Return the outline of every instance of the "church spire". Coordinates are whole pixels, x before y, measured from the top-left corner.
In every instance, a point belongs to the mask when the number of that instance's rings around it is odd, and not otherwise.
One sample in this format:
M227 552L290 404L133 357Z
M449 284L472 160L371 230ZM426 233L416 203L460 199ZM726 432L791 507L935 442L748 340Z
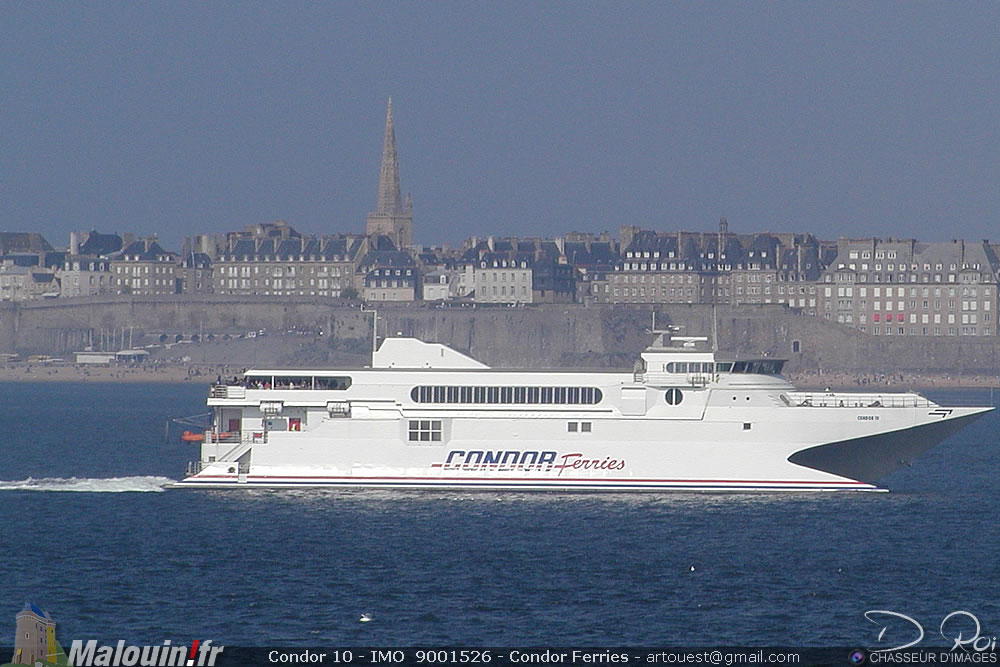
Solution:
M396 216L403 214L403 209L399 177L399 170L392 113L392 101L390 96L388 101L383 148L376 208L375 215Z
M412 200L408 197L404 205L401 193L399 171L392 111L392 101L389 97L387 112L377 200L375 211L367 216L366 233L370 235L389 236L398 249L404 248L412 244Z

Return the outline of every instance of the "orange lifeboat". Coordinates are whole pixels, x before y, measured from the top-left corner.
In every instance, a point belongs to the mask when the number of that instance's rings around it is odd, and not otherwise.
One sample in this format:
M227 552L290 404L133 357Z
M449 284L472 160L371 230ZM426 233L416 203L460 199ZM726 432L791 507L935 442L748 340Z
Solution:
M204 433L197 433L189 431L184 431L180 437L182 441L187 442L203 442L205 437Z

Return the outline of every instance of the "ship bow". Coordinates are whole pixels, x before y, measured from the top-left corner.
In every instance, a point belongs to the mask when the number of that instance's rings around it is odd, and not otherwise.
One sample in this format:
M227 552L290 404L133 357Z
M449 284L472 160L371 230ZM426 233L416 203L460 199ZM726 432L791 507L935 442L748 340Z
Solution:
M953 414L935 421L903 429L815 446L797 452L788 458L791 463L871 484L910 462L994 408L948 408Z

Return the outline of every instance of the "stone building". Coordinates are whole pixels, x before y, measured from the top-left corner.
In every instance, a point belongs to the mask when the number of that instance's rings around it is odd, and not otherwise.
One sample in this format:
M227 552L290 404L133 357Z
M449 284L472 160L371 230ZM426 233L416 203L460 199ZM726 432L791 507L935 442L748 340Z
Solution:
M401 195L398 160L392 112L391 97L388 102L377 198L375 211L367 215L366 233L370 236L382 235L388 236L399 250L403 250L412 244L412 199L408 196L404 204Z
M284 232L280 235L251 238L229 236L228 246L220 250L212 266L212 284L216 294L341 297L348 288L359 289L355 276L360 256L367 251L368 241L362 237L343 235L319 238L306 238Z
M368 236L370 247L359 262L358 273L359 281L363 287L362 296L366 301L387 302L410 302L419 298L421 289L417 264L406 251L397 249L389 236Z
M613 267L601 276L589 276L587 294L594 302L617 303L784 304L811 312L816 310L816 282L822 270L824 257L823 244L809 234L734 234L729 232L727 220L722 218L718 232L682 232L660 233L629 226L622 228L623 249Z
M206 253L189 251L182 254L176 270L179 288L179 292L185 294L208 294L214 292L213 267L212 258Z
M850 326L872 335L885 336L996 336L997 289L1000 278L1000 262L994 249L988 242L968 243L961 240L939 243L920 243L913 239L843 238L838 243L838 252L835 259L823 274L819 285L820 313L825 319Z
M601 302L620 303L701 303L703 291L715 287L707 273L702 271L701 250L693 234L678 233L666 234L643 230L633 232L624 236L630 241L623 249L620 259L608 275L604 295L597 295Z
M598 238L577 234L573 238L567 237L563 245L563 252L567 263L576 271L575 280L577 294L576 301L581 303L606 301L605 296L608 288L607 275L613 271L618 258L617 246L614 242L603 235Z
M145 296L174 294L180 291L176 280L177 254L163 249L154 237L131 242L119 253L111 258L111 271L114 282L114 292L118 294L128 294Z
M471 240L459 263L461 270L460 291L471 296L475 302L520 304L537 303L572 303L577 301L577 269L569 263L564 252L565 239L517 238L499 238L489 237L483 241L475 238Z
M534 245L514 238L498 239L491 236L484 240L472 239L460 262L464 273L459 282L476 303L496 303L525 304L533 302L533 275Z
M421 278L422 290L419 298L426 301L444 301L454 297L452 289L457 280L457 273L444 268L438 268L422 274Z
M517 304L540 303L571 303L576 301L576 270L567 261L562 249L563 239L515 238L489 238L483 241L472 239L460 262L462 273L460 280L461 289L472 296L476 303L502 303Z
M729 281L731 288L731 298L729 302L735 305L779 303L802 309L806 313L815 314L817 307L816 282L821 274L823 265L821 244L811 234L755 234L741 239L741 255L732 267Z
M454 252L446 246L440 247L422 247L415 254L421 277L422 293L417 295L417 299L428 301L442 301L460 298L467 295L465 291L462 278L464 274L462 268L457 262L457 258Z
M76 297L118 293L112 273L111 260L107 258L81 255L68 255L65 260L62 268L59 273L61 297Z
M37 299L58 297L60 291L59 282L53 271L37 267L26 267L8 263L3 263L0 267L0 301L28 301Z
M118 285L113 275L111 257L122 250L123 244L122 238L116 234L102 234L94 230L87 232L70 232L68 251L58 273L61 297L76 297L118 293Z

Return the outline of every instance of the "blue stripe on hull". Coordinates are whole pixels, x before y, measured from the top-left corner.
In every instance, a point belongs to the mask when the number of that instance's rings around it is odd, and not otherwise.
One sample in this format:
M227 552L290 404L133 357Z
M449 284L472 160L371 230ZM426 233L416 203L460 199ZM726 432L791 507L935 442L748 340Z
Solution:
M490 482L471 482L465 483L422 481L408 482L345 481L333 482L293 481L248 482L244 483L232 482L202 481L186 479L170 488L205 488L228 489L255 488L417 488L459 490L464 489L542 491L606 490L613 491L631 490L640 491L675 490L724 490L728 489L770 491L801 490L819 491L826 490L844 490L883 491L874 486L817 484L789 484L777 483L773 486L746 484L646 484L611 483L565 485L549 484L506 484Z

